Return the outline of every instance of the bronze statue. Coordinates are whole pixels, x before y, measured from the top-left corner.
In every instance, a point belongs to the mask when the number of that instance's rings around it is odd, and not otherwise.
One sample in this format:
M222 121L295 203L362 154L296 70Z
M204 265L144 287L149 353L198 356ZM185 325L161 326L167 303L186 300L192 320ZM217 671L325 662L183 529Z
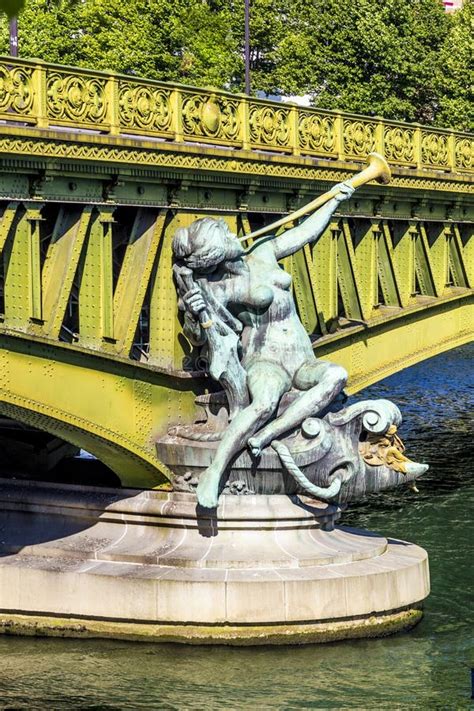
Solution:
M177 231L173 241L173 251L177 260L192 269L195 286L181 295L186 314L185 333L195 344L205 343L207 322L200 322L199 316L218 302L220 307L212 317L221 319L238 334L242 365L250 402L242 401L221 440L214 461L201 478L197 492L199 502L206 507L216 507L220 479L233 456L247 443L255 457L271 441L299 424L303 419L327 406L346 384L347 375L343 368L315 358L310 340L298 317L291 289L291 277L278 265L278 260L294 253L319 237L340 202L351 196L354 188L342 182L338 187L338 195L302 223L271 240L263 238L245 252L224 221L205 218ZM282 396L294 387L300 394L280 417L270 422Z
M328 193L296 213L280 220L275 227L324 202L322 206L300 223L277 236L260 238L245 250L223 220L207 217L197 220L188 227L178 229L173 239L174 269L180 308L184 313L184 333L193 344L206 349L210 376L223 386L229 414L227 426L216 434L217 446L213 452L212 460L200 477L197 489L198 502L204 507L211 508L217 505L220 483L224 473L246 445L257 464L262 451L273 443L283 466L297 478L296 470L289 463L289 449L279 441L283 436L296 431L309 418L314 418L326 408L342 390L347 380L347 373L342 367L316 358L309 338L298 316L291 289L291 276L282 269L278 262L316 240L321 235L339 204L352 196L355 186L382 174L387 164L377 156L368 168L350 181L338 184ZM330 490L331 495L339 492L344 476ZM190 439L199 440L199 433L189 433Z

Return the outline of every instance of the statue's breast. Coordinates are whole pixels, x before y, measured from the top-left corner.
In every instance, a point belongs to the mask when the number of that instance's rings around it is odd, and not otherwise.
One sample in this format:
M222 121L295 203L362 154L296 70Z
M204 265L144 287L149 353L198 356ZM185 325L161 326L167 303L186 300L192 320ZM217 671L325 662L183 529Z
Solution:
M273 271L271 275L272 277L272 282L274 286L281 289L286 291L290 289L292 282L292 276L280 268Z
M252 309L259 312L266 311L278 297L277 295L280 290L287 291L291 288L292 277L279 267L274 255L273 249L264 246L257 252L251 255L247 261L248 269L248 284L247 291L244 296L243 303Z
M258 285L251 286L248 296L248 305L259 311L268 309L274 299L274 293L272 287L260 284Z
M292 280L290 275L280 269L273 269L250 279L249 297L248 304L260 310L269 308L276 296L278 290L288 291L290 289Z

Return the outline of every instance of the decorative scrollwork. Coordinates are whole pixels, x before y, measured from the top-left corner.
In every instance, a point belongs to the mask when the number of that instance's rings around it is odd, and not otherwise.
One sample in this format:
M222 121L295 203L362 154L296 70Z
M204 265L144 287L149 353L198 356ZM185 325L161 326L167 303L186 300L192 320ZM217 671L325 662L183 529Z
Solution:
M163 133L169 133L172 119L171 91L163 88L121 81L119 91L120 125L126 128L152 130Z
M341 168L302 165L298 162L273 162L255 157L225 156L174 151L158 151L153 147L130 147L128 140L113 146L107 143L92 143L81 140L60 142L56 140L46 140L42 137L33 138L22 136L0 135L0 153L14 153L28 158L35 157L58 159L69 161L102 161L107 165L113 162L119 162L136 165L138 169L152 167L197 171L203 170L210 171L224 175L230 173L244 173L281 179L290 179L304 182L315 181L341 182L347 178L347 171ZM456 174L443 173L436 176L428 175L394 175L391 185L395 188L406 190L429 190L469 195L473 190L468 181L458 180Z
M336 146L336 121L335 117L301 111L299 113L298 131L299 143L300 148L320 153L334 153Z
M424 164L440 166L448 166L448 135L440 133L430 132L423 132L421 142L421 153L422 163Z
M344 150L345 154L363 157L375 150L375 135L376 125L375 123L360 121L344 120L344 128L343 132Z
M384 132L384 150L385 156L388 160L400 162L411 163L415 161L415 143L414 141L415 133L414 129L388 126Z
M240 129L239 102L224 96L203 93L189 95L185 94L182 101L182 110L183 132L186 136L217 138L227 141L234 141L238 140Z
M34 97L34 93L32 85L32 69L20 67L9 67L3 64L0 68L0 112L5 113L11 113L19 115L32 115Z
M274 108L268 105L250 104L249 117L250 135L251 143L263 145L271 147L283 147L288 146L290 135L290 110L283 108Z
M391 425L400 425L402 420L399 408L393 402L383 399L369 400L354 404L341 411L329 414L326 419L333 425L341 425L350 422L355 418L360 418L363 426L366 431L373 434L385 434Z
M47 82L48 116L56 121L92 124L98 124L104 121L107 111L106 80L99 77L91 77L79 74L72 75L56 71L48 72Z
M467 138L457 138L455 145L455 165L460 168L471 169L474 165L474 140Z

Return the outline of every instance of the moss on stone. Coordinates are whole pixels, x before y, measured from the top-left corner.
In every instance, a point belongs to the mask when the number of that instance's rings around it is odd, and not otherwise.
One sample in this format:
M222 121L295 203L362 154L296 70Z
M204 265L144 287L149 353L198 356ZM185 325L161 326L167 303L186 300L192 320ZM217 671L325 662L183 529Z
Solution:
M107 638L146 642L170 642L192 644L221 644L238 646L296 644L333 642L349 639L382 637L411 629L420 621L423 615L421 607L410 608L389 613L362 618L300 624L282 624L253 626L247 625L234 626L228 625L203 626L199 625L145 624L127 622L12 614L4 613L0 615L0 634L9 635L84 638Z

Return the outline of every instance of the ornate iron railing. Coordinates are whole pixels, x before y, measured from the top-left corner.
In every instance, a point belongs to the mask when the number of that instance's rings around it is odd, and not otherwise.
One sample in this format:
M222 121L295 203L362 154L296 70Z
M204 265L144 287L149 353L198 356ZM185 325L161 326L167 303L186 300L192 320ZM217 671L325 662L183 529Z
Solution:
M343 161L361 159L374 150L384 154L390 163L416 169L430 169L453 172L474 172L474 136L469 134L342 112L311 109L269 101L218 90L175 85L108 72L99 72L50 64L37 60L27 60L5 57L0 59L0 120L46 128L60 126L92 130L115 136L126 134L146 136L177 142L196 142L236 148L264 150L287 154L313 156Z

